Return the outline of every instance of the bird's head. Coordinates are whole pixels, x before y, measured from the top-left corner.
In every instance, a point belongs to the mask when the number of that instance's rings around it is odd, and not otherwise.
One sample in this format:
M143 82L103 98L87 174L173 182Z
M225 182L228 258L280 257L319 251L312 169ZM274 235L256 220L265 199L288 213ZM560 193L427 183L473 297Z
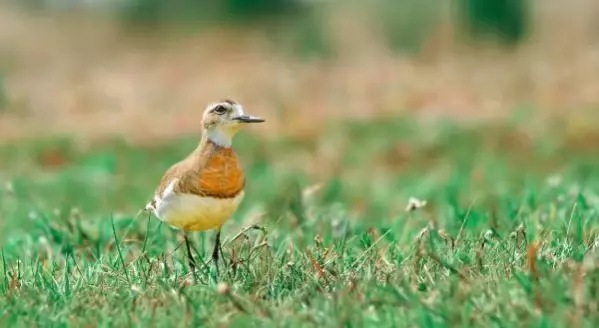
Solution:
M204 132L209 139L222 146L229 147L235 134L244 126L250 123L260 123L264 122L264 119L246 114L242 106L234 101L229 100L225 100L218 103L210 104L206 109L203 116L202 124Z

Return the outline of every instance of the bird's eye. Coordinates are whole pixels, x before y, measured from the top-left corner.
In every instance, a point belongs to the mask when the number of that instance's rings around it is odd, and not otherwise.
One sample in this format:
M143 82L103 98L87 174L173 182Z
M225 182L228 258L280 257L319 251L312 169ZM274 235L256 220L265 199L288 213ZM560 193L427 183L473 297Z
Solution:
M218 107L215 107L213 111L219 115L222 115L226 113L226 108L224 106L220 105L216 106Z

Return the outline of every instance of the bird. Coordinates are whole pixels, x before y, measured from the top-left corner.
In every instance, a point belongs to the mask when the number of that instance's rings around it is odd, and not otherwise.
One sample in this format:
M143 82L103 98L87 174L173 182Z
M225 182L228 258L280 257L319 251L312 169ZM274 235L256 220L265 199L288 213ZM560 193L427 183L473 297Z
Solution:
M190 267L195 273L195 261L192 254L188 233L216 229L216 238L212 258L216 268L217 275L219 275L218 262L221 249L221 233L222 227L238 208L245 195L246 177L238 156L232 147L233 137L247 124L266 122L262 118L246 114L242 105L229 99L207 105L204 111L201 124L202 133L198 146L183 159L169 167L160 180L152 199L145 207L145 211L152 213L163 222L178 230L182 230Z

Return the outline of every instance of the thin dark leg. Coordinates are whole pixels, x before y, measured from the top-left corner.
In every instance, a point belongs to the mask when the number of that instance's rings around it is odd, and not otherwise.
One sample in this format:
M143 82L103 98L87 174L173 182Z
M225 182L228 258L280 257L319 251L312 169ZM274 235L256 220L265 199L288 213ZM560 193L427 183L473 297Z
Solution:
M220 227L217 231L216 236L215 246L212 255L212 259L215 265L216 269L217 276L219 276L219 267L218 263L219 257L219 253L222 253L221 248L221 244L220 239L221 235L221 231Z
M192 271L195 273L195 267L196 267L194 258L193 257L191 250L190 242L189 241L187 232L184 232L184 238L186 245L189 263L189 265Z

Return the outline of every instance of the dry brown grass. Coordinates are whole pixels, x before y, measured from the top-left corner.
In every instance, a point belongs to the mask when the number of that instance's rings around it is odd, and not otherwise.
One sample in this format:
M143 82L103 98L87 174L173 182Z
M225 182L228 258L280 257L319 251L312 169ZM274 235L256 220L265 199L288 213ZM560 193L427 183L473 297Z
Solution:
M521 105L539 109L541 115L587 114L599 104L599 36L596 31L599 14L599 4L590 0L582 0L573 5L564 0L538 1L535 12L537 31L524 46L510 51L489 47L475 49L461 47L453 39L452 26L443 19L419 56L409 57L391 53L369 24L357 17L352 9L329 13L328 32L339 55L333 59L302 61L272 50L259 32L212 31L189 37L141 39L128 35L107 20L66 17L34 17L4 6L0 12L0 66L6 73L6 91L11 105L0 113L0 133L5 140L27 136L63 133L94 137L118 134L144 140L169 137L198 130L198 119L206 103L225 97L241 101L249 110L281 124L269 124L267 132L280 132L311 135L317 133L324 119L344 117L367 117L407 111L422 117L446 116L463 119L502 118Z

